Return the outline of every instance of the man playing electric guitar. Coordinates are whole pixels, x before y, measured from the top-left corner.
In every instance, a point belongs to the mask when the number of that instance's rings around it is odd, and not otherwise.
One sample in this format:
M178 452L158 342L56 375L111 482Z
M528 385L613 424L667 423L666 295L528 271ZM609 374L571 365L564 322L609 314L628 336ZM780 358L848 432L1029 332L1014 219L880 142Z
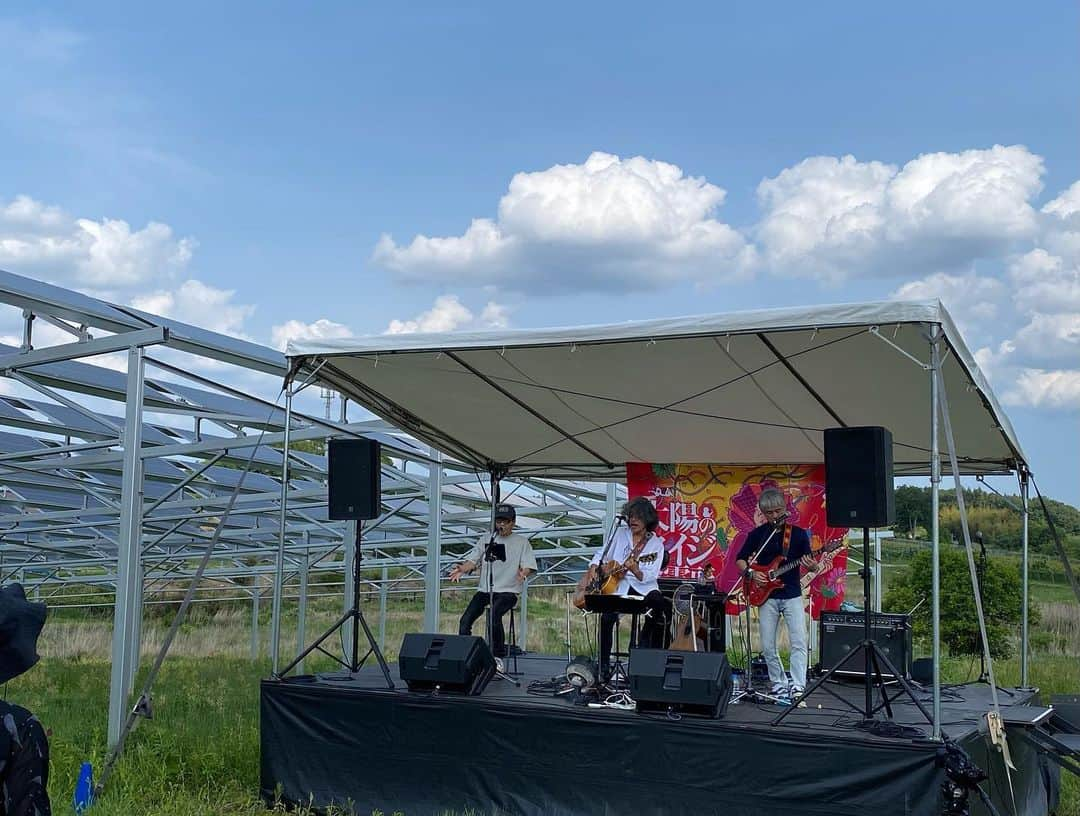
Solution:
M807 666L807 630L800 584L800 569L791 569L782 574L783 586L774 590L759 608L759 620L762 649L768 668L773 694L779 697L796 696L805 689ZM751 563L763 565L782 557L781 564L796 561L806 570L816 570L816 564L812 556L810 538L804 529L786 523L786 501L783 492L776 488L767 488L759 495L758 506L767 521L749 534L738 554L736 564L746 579L763 586L768 580L766 573L749 569ZM791 688L777 649L777 636L781 615L786 620L790 645Z
M664 547L662 539L653 533L659 522L657 511L651 502L643 497L638 497L624 504L622 512L628 527L619 529L612 540L609 550L609 559L626 568L614 593L623 596L642 596L647 613L641 631L640 646L662 648L667 625L668 601L661 593L657 581L661 569ZM608 677L614 627L619 616L611 612L601 615L599 652L601 676ZM600 566L602 553L597 553L589 567L585 580L586 584L593 581Z

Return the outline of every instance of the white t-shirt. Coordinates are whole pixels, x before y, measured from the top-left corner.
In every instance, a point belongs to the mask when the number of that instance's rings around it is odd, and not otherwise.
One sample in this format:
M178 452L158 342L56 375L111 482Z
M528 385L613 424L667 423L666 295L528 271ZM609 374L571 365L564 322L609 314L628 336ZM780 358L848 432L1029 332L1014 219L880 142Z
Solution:
M465 560L480 565L480 572L478 590L482 592L489 592L488 571L493 568L493 592L520 594L523 585L517 574L519 568L537 570L537 563L528 539L516 532L508 536L494 536L496 543L503 544L506 549L506 561L487 562L483 560L485 547L489 540L489 536L481 536Z
M619 583L616 591L618 595L627 596L631 587L642 596L659 589L657 579L661 570L664 552L663 539L652 533L639 554L639 568L643 575L640 581L628 569ZM626 561L633 549L632 535L629 528L623 527L617 531L608 551L607 560L613 560L620 564ZM599 564L604 550L600 550L594 556L590 563ZM651 555L656 556L648 563L640 563L642 559Z

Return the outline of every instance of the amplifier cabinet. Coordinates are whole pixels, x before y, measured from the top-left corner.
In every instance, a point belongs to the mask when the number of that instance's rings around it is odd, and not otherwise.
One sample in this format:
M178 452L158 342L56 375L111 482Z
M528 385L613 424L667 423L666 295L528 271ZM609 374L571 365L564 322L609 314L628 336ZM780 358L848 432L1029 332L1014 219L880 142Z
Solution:
M819 622L821 671L825 672L839 664L847 655L862 643L864 636L864 612L822 612ZM871 638L905 679L910 677L912 658L912 633L909 614L871 613ZM864 665L861 657L855 657L834 673L834 676L864 677ZM894 675L883 664L881 668L883 677L895 679Z

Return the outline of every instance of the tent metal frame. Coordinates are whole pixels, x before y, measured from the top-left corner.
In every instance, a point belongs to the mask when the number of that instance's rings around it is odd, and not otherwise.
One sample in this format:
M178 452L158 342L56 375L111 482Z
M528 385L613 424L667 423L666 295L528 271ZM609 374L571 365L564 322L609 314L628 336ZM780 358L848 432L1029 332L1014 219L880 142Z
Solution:
M0 581L21 580L32 595L56 607L114 606L108 740L115 745L128 712L139 655L143 608L188 586L226 508L240 470L252 456L252 468L221 531L194 600L251 603L253 657L260 649L258 618L262 601L272 601L270 655L273 665L303 649L308 601L329 595L342 599L342 610L352 606L350 581L335 580L351 570L353 525L326 518L326 458L297 449L296 444L342 434L378 437L389 460L383 467L383 516L364 530L364 598L379 598L383 638L388 595L424 589L424 628L438 629L442 570L464 554L488 524L487 500L475 469L440 454L378 419L348 420L345 400L337 421L296 410L290 394L283 408L272 400L286 372L285 356L275 350L0 271L0 304L21 311L22 346L0 346L0 371L7 386L0 395ZM546 479L515 480L519 516L543 566L534 583L569 584L594 552L589 539L602 533L614 508L602 486ZM75 341L35 347L35 323L56 327ZM280 643L286 604L296 606L298 643L294 646ZM83 360L112 354L110 369Z
M809 343L824 329L869 333L925 372L929 386L928 451L906 472L897 458L898 475L928 472L931 488L932 606L933 675L932 688L932 739L941 740L940 617L940 534L938 517L944 452L959 492L961 475L1019 473L1024 497L1029 470L1010 424L944 307L937 303L871 304L755 312L564 329L383 338L377 337L290 344L288 383L302 377L311 377L432 443L446 445L465 460L493 469L497 465L512 473L562 472L579 468L583 474L593 469L595 478L609 478L621 465L583 443L579 437L600 428L600 410L582 417L589 430L574 435L546 417L538 417L546 428L555 430L562 438L546 447L570 441L588 454L583 460L561 463L537 460L538 451L513 455L500 463L481 437L461 438L450 427L458 417L439 414L440 407L425 402L425 417L403 403L402 362L393 376L381 381L375 371L380 357L417 355L419 364L432 366L443 354L490 388L491 399L505 412L512 404L524 408L521 421L540 416L512 388L537 388L557 397L563 388L555 374L550 383L538 382L535 377L497 379L463 357L467 352L495 369L509 349L533 353L563 347L573 352L585 347L636 343L645 348L659 341L711 338L720 346L738 336L754 336L812 400L841 427L848 423L768 337L793 332L811 333ZM1007 455L995 458L960 456L949 421L943 364L952 355L971 391L975 391ZM886 324L915 326L927 344L928 362L881 333L882 316L895 317ZM1027 504L1025 499L1022 550L1024 624L1021 631L1022 685L1027 685L1028 630L1026 625L1028 545ZM965 519L964 536L976 599L978 583ZM598 390L574 393L584 400L621 402ZM991 665L981 611L978 607L985 660ZM939 438L941 417L945 422L946 450L942 451ZM647 413L667 410L664 406L639 405ZM699 395L691 392L670 405L681 405ZM363 369L371 374L362 384L355 372ZM883 424L865 411L866 424ZM788 427L806 434L810 430L793 423ZM1000 719L995 691L993 698L994 714ZM474 401L483 389L467 392ZM382 382L396 395L379 390ZM638 403L623 402L623 407L639 407ZM752 422L748 416L735 422Z

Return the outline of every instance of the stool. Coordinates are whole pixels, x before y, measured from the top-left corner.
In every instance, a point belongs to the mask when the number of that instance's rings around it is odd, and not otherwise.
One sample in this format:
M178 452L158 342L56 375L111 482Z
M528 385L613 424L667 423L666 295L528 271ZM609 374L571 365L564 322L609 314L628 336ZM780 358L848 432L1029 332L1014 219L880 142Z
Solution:
M521 674L518 670L518 665L517 661L518 655L521 651L517 645L517 638L516 613L517 602L509 610L509 628L507 632L506 647L506 658L513 661L513 671L505 672L512 676L520 676Z

